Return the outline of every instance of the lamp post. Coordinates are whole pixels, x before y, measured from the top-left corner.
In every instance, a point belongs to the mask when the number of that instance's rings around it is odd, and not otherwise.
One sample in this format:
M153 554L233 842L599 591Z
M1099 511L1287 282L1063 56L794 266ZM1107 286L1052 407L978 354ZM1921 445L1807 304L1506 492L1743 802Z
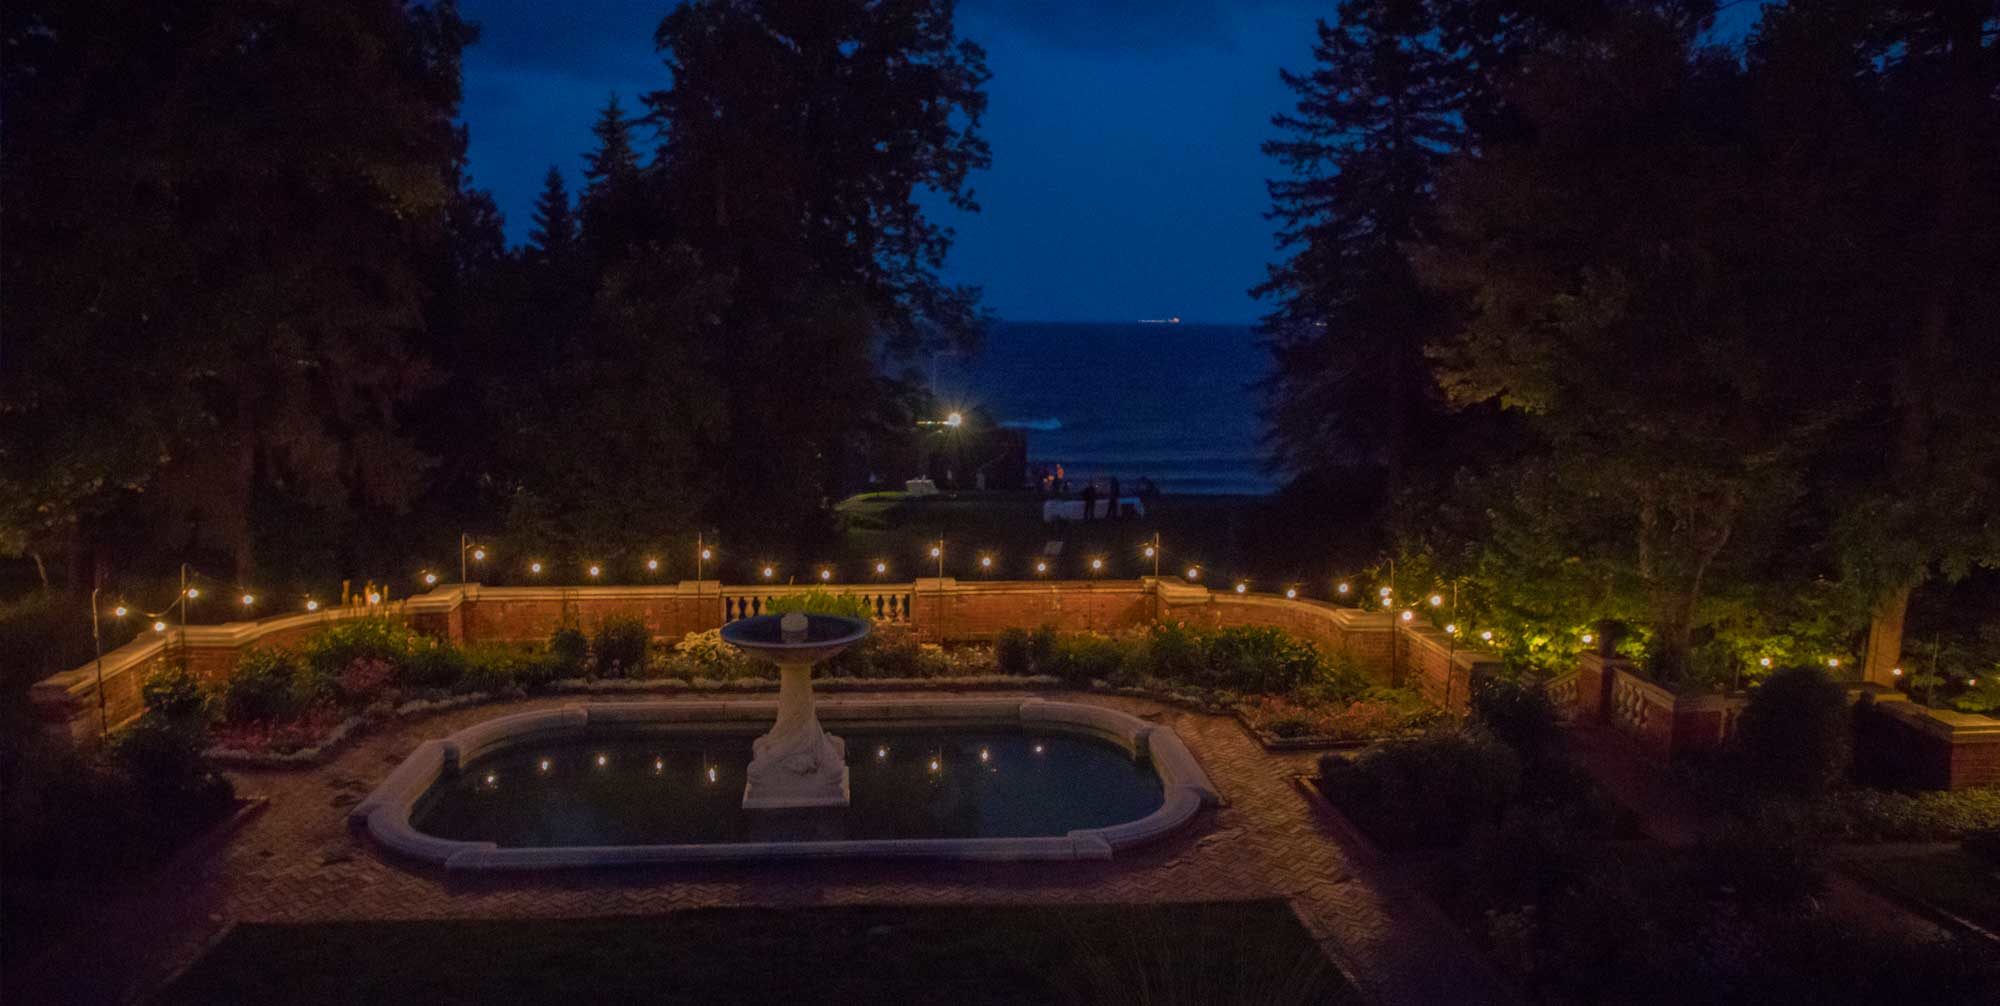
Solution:
M1160 575L1161 550L1160 534L1156 531L1153 535L1151 541L1144 547L1144 555L1152 560L1154 578L1157 582Z
M705 563L712 557L712 551L703 534L698 532L696 553L697 567L696 584L702 582Z
M474 562L483 562L486 557L486 547L471 540L469 533L462 532L460 538L460 547L459 552L461 572L460 582L463 586L467 581L467 562L468 554Z
M103 652L101 637L99 600L101 587L94 585L91 593L92 631L95 654L95 670L97 699L100 713L100 740L108 738L108 721L107 702L104 691L102 658ZM118 611L121 618L126 609L121 605Z
M1097 579L1102 570L1103 564L1102 558L1095 557L1090 560L1089 567L1091 571L1091 587L1088 594L1087 607L1087 627L1094 630L1095 598L1097 590Z
M941 535L931 547L931 556L937 560L937 591L936 610L938 629L938 641L941 646L944 639L945 618L944 613L944 563L945 539Z

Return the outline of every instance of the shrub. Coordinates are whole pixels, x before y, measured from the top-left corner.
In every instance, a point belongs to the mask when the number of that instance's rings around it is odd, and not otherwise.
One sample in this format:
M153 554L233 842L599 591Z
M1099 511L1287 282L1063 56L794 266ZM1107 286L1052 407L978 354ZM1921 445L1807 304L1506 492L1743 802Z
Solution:
M355 661L365 659L379 661L399 669L420 646L431 643L399 620L390 616L370 616L333 623L308 638L300 647L300 659L316 678L330 681L345 672Z
M1079 633L1060 637L1049 672L1060 678L1067 685L1080 688L1088 687L1093 681L1112 677L1124 662L1126 655L1125 649L1116 639L1093 633Z
M1167 624L1154 624L1148 631L1134 656L1135 667L1142 675L1166 681L1200 684L1208 683L1210 676L1203 637L1181 623Z
M722 640L719 629L688 633L675 645L674 658L690 676L724 680L747 676L755 672L759 663Z
M535 656L504 644L472 644L454 652L462 672L453 683L453 690L463 694L479 693L496 694L516 688L525 688L535 675L529 668L538 661Z
M2000 829L2000 787L1948 791L1902 792L1861 788L1837 791L1825 803L1830 825L1842 839L1850 841L1950 841L1981 830Z
M585 672L589 656L589 641L581 630L571 625L562 625L553 632L548 643L548 659L555 674L560 678L582 677Z
M874 618L873 606L866 597L858 594L841 593L814 586L805 590L770 598L761 607L762 614L783 614L796 611L809 614L834 615L870 621Z
M1543 689L1533 680L1482 677L1472 683L1470 706L1473 718L1482 728L1513 749L1527 767L1546 764L1558 750L1561 743L1561 734L1554 706Z
M1019 628L1007 628L996 637L994 649L995 662L1000 673L1015 676L1026 676L1033 672L1031 637L1027 631Z
M185 664L175 662L160 665L147 674L141 685L141 692L146 709L171 723L189 726L198 726L205 723L211 702Z
M301 668L296 657L288 651L259 648L245 652L225 680L222 695L222 714L226 720L237 723L290 718L296 716L308 702L300 687Z
M137 786L147 802L155 806L173 807L187 805L176 812L201 816L218 801L225 802L231 797L231 785L217 774L203 756L207 741L203 733L154 718L145 718L117 735L109 750L113 765Z
M457 690L467 670L465 655L461 649L441 640L425 639L419 641L403 663L399 681L405 688L447 691Z
M823 671L832 676L863 678L926 678L953 675L959 668L946 649L934 644L921 643L911 632L884 632L874 634L826 663Z
M1770 791L1807 797L1822 795L1846 773L1851 750L1851 716L1843 688L1818 668L1796 668L1776 672L1751 693L1750 700L1741 717L1736 740L1755 783Z
M398 677L399 667L388 660L372 657L358 657L347 664L341 671L335 681L335 697L341 705L352 707L365 707L383 697Z
M1214 633L1201 650L1208 666L1206 680L1197 683L1255 693L1273 694L1289 692L1321 676L1323 662L1316 647L1279 629L1260 627L1235 627Z
M1052 674L1056 658L1059 637L1053 625L1045 623L1036 628L1030 635L1028 645L1031 666L1036 674Z
M1456 846L1462 842L1476 824L1498 822L1502 811L1521 789L1521 765L1513 751L1496 741L1475 733L1437 732L1412 742L1391 744L1372 749L1353 759L1330 754L1320 760L1320 781L1328 798L1384 849L1398 850Z
M596 670L600 675L608 677L639 677L645 675L646 659L652 637L643 617L612 615L601 620L592 644Z
M1703 844L1701 858L1711 882L1752 904L1789 909L1818 894L1826 884L1827 849L1821 828L1806 805L1778 799L1726 824L1721 833Z

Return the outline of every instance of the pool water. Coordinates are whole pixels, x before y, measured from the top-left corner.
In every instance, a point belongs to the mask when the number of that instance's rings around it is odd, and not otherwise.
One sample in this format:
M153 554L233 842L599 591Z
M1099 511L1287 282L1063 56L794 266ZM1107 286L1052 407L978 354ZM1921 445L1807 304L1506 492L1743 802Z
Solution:
M1151 767L1108 741L1066 733L955 728L948 730L889 732L833 731L846 740L852 799L849 807L795 811L745 811L740 807L751 750L750 735L617 734L522 745L475 761L454 777L441 778L418 804L411 824L436 837L518 847L716 843L778 841L1051 836L1138 820L1163 806L1163 785Z

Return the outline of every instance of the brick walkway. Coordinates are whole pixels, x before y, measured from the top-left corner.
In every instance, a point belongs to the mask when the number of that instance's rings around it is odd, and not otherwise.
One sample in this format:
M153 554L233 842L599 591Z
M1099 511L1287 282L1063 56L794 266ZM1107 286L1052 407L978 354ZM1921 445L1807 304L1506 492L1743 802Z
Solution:
M239 793L268 798L268 809L189 875L107 910L36 970L15 993L19 1002L113 1002L129 1000L197 957L231 922L303 922L348 919L523 918L659 913L690 907L754 905L1148 902L1285 897L1342 967L1378 1002L1475 1004L1510 998L1459 933L1340 843L1290 781L1309 768L1312 756L1267 754L1232 721L1125 697L1069 695L1065 699L1101 703L1173 726L1194 751L1227 802L1184 834L1106 863L1048 864L859 863L713 866L464 879L386 859L364 839L347 831L343 814L418 742L500 714L577 700L560 696L459 710L378 729L317 770L237 775Z

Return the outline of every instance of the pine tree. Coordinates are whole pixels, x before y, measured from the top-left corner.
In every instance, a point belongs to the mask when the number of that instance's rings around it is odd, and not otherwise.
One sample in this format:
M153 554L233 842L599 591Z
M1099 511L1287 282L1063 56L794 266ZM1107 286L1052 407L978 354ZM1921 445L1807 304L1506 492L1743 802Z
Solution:
M616 93L609 97L591 130L598 143L597 149L587 155L584 176L587 182L584 198L590 199L605 186L630 180L638 174L640 167L638 156L631 139L631 121L625 114Z
M534 227L529 234L529 256L531 260L546 264L559 264L568 262L573 254L578 237L578 225L561 172L552 165L546 174L544 187L536 203L533 218Z
M1319 22L1313 70L1281 74L1298 99L1295 111L1271 120L1283 135L1263 147L1288 173L1268 183L1280 247L1292 251L1252 293L1276 301L1260 327L1278 366L1265 386L1267 438L1275 466L1296 476L1359 469L1380 472L1390 494L1402 489L1420 426L1435 422L1441 407L1426 370L1422 348L1446 320L1446 307L1416 279L1406 248L1431 234L1435 178L1451 153L1463 144L1464 69L1438 46L1439 26L1426 4L1381 0L1348 0L1340 5L1335 23Z

